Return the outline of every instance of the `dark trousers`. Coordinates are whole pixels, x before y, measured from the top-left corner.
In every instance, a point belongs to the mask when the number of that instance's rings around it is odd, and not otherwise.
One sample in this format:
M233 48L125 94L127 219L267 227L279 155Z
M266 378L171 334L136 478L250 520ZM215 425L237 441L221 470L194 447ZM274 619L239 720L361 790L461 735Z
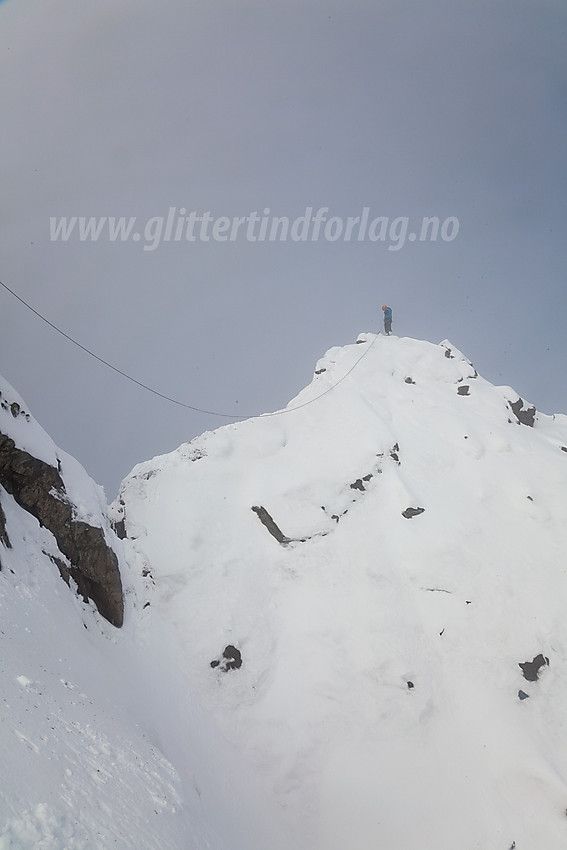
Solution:
M392 319L390 318L385 318L384 321L384 327L386 335L391 333Z

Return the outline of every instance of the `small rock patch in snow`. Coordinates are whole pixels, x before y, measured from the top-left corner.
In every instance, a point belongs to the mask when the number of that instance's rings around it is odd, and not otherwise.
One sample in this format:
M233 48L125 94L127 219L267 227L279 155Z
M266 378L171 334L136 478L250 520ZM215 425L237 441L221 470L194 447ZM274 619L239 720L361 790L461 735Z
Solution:
M414 507L409 507L401 513L406 518L412 518L421 514L426 510L422 507L412 508Z
M280 544L285 545L292 541L290 538L284 535L267 510L262 506L252 506L252 510L258 517L268 531Z
M223 672L227 672L228 670L239 669L242 665L242 658L241 653L237 648L232 645L227 645L224 650L221 658L218 658L210 662L211 669L218 668Z
M537 681L539 677L539 670L544 666L549 666L549 659L540 653L530 662L518 663L521 669L524 677L527 681Z

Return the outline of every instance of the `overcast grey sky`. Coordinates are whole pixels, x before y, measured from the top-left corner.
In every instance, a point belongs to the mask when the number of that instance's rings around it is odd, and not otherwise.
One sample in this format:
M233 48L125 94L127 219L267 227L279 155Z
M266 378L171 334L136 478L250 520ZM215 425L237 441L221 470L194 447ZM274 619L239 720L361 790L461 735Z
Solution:
M394 333L438 342L448 336L493 383L510 385L545 412L567 412L566 339L567 6L563 0L374 0L288 0L278 3L255 0L98 0L8 0L0 4L2 222L0 279L70 335L140 381L191 405L223 412L259 413L284 406L310 379L316 360L331 346L353 342L359 332L379 329L383 302L394 308ZM4 291L0 291L0 368L56 442L78 458L111 498L132 466L230 420L193 413L156 398L111 372L57 335ZM458 218L459 232L451 241L328 239L287 240L248 240L242 228L232 240L171 238L149 251L143 223L173 208L230 220L252 214L294 218L322 208L344 223L367 207L373 217L408 217L408 232L418 232L422 217ZM50 216L136 216L140 240L81 242L75 232L65 241L50 241Z

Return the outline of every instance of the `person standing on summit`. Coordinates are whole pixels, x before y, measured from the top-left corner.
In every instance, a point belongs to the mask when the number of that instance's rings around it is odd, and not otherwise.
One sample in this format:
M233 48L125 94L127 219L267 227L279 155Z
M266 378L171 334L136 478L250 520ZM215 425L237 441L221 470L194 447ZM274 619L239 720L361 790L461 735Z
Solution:
M392 317L392 310L388 305L383 305L382 309L384 313L384 328L386 335L391 335Z

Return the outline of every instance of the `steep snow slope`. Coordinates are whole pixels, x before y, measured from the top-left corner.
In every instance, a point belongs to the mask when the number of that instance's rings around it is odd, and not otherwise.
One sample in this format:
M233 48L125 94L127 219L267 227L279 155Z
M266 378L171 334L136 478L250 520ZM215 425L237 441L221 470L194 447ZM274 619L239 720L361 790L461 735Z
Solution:
M538 848L561 850L567 846L567 628L564 621L567 598L567 417L535 415L510 388L496 388L478 376L469 361L451 345L363 334L355 345L331 349L317 365L315 379L285 410L207 433L170 454L137 466L125 481L114 510L126 529L125 550L131 569L130 617L139 642L167 644L172 665L180 672L180 688L208 712L217 737L238 750L280 808L272 833L286 823L295 831L291 845L311 850L423 850Z
M246 781L246 772L234 750L217 741L217 733L191 695L179 688L177 671L172 665L170 648L158 634L150 644L137 640L130 594L126 601L126 623L122 630L115 629L77 595L62 581L55 561L63 559L54 536L0 486L0 850L200 850L248 850L250 837L260 847L264 839L256 806L264 792ZM121 544L111 530L104 495L75 460L59 450L31 416L25 403L5 381L0 386L0 431L14 441L17 448L60 470L75 517L103 529L107 541L122 562Z

